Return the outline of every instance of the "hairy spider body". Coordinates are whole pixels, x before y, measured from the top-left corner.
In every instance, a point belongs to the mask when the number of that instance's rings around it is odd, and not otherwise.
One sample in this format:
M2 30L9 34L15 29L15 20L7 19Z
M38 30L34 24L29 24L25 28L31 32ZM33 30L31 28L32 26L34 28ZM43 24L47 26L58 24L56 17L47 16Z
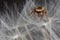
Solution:
M41 6L36 6L38 7L34 7L34 9L32 11L33 14L39 17L41 17L46 16L47 18L48 13L47 9Z

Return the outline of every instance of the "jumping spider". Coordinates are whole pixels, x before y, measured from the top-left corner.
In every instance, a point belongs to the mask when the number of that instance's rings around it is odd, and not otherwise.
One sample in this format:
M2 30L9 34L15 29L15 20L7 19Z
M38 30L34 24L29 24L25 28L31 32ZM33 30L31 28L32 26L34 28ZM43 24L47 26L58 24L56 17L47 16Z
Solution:
M40 17L46 16L47 19L48 17L48 12L46 8L41 6L36 6L38 7L34 7L34 8L31 13L32 13L37 16Z

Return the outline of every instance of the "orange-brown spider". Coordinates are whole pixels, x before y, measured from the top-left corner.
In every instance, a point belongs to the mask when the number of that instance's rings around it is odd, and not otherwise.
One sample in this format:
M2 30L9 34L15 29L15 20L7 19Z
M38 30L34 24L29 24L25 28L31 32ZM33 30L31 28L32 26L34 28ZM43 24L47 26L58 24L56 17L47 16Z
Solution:
M48 12L46 8L41 6L36 6L38 7L34 7L34 9L32 11L33 14L39 17L47 16L45 17L48 18Z

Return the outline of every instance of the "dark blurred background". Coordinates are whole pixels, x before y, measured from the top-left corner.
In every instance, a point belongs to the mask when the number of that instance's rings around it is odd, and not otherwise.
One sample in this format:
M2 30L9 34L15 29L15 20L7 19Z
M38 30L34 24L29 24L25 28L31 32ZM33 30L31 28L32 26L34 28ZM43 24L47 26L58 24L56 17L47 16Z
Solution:
M20 9L23 8L24 3L25 5L26 0L0 0L0 11L3 11L4 7L4 2L6 2L10 8L13 4L14 3L16 3L19 9L20 7Z

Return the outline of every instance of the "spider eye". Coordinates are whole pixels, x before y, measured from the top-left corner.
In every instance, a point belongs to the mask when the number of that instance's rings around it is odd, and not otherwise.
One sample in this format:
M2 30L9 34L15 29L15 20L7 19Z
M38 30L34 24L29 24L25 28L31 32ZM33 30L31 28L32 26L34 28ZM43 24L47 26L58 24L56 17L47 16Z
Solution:
M42 11L39 12L42 13Z

